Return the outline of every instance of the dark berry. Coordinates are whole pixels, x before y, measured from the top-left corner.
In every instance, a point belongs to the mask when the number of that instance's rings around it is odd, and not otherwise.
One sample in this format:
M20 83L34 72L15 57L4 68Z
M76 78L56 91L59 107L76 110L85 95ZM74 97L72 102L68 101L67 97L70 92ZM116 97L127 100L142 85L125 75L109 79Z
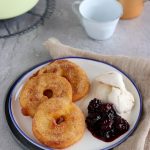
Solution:
M101 101L95 98L96 99L91 100L88 106L88 111L91 112L99 112L100 111Z
M107 103L103 103L99 100L95 98L89 103L88 110L88 115L86 119L87 128L88 128L93 135L93 136L97 137L97 138L102 140L108 142L115 140L115 139L123 134L128 131L130 126L129 125L127 121L119 116L114 109L112 104Z
M109 111L108 115L109 119L113 119L116 115L116 113L114 109L113 109Z
M113 106L112 108L112 104L104 103L106 104L102 104L101 107L101 112L110 112L108 111L112 110Z
M113 120L105 119L107 120L103 120L103 122L101 124L101 130L106 131L108 131L112 128Z
M129 125L128 122L126 120L120 117L120 118L119 117L116 119L116 122L115 122L115 127L118 131L123 132L123 133L127 131L129 129ZM118 119L119 118L119 119Z

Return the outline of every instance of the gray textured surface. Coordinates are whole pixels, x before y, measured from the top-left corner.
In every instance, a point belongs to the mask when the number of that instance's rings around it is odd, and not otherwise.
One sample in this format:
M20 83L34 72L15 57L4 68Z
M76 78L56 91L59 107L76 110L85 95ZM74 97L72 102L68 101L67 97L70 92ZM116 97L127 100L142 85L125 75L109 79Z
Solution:
M0 40L0 98L1 96L0 105L0 119L1 117L0 126L0 150L19 150L21 149L12 138L7 126L6 122L4 118L4 111L3 105L7 91L9 87L16 77L21 73L30 67L41 62L46 60L50 58L48 52L43 48L42 43L48 38L52 36L57 38L66 44L76 47L90 50L98 52L104 54L111 54L115 55L117 54L135 56L140 56L149 58L150 56L150 3L146 2L144 11L141 16L135 19L128 21L120 21L118 25L117 29L113 37L109 40L101 42L95 41L88 38L75 15L72 12L71 8L71 4L74 0L57 0L55 13L45 24L45 26L43 26L22 36L10 38L11 39Z

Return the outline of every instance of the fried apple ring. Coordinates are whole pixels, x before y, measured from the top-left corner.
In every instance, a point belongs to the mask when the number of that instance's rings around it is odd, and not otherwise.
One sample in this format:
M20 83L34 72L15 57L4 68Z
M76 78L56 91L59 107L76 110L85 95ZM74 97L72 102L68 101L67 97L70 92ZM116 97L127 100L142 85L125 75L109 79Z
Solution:
M34 116L32 123L32 130L35 137L43 144L49 147L54 148L61 148L59 149L65 148L75 143L82 138L85 128L85 121L84 116L81 110L73 103L67 106L69 107L64 107L61 102L62 100L58 98L53 98L49 101L45 101L41 104L39 106Z
M68 101L66 102L72 102L72 89L70 83L64 78L55 74L50 73L46 73L35 77L33 77L26 82L20 93L20 97L19 97L21 108L22 106L22 112L24 115L33 117L37 108L40 103L53 97L59 97L64 98Z
M44 73L51 72L49 73L54 73L61 76L65 77L70 83L72 87L73 94L72 97L72 101L76 101L81 99L82 98L88 93L89 89L89 81L87 76L83 69L82 70L79 66L72 62L67 60L57 60L53 62L40 69L37 74L39 75Z

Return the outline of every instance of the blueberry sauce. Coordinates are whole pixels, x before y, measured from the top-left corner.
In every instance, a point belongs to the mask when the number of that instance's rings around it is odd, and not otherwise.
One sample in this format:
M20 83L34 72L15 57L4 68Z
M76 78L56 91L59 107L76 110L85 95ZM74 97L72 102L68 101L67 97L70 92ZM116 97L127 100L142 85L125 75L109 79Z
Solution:
M88 106L88 115L86 118L86 122L88 130L92 133L92 135L101 140L106 142L110 142L114 140L129 130L130 126L128 122L116 113L116 112L113 107L113 104L107 103L103 103L98 99L94 98L96 99L91 100Z

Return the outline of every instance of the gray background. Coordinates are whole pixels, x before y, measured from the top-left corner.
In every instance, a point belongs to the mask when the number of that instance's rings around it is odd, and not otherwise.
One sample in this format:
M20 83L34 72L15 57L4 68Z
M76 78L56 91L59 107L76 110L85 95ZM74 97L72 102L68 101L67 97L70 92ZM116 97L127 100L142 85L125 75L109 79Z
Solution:
M71 5L74 0L56 0L56 10L52 17L45 23L45 25L40 27L35 30L21 36L15 37L8 39L4 39L0 40L0 98L1 96L0 103L0 113L1 117L0 126L0 150L20 150L21 148L16 143L9 132L6 122L4 118L4 107L5 96L9 87L19 74L20 74L32 66L41 62L49 59L50 57L47 50L43 47L42 43L47 39L52 36L57 38L64 43L75 47L93 51L103 54L121 55L138 56L148 58L150 57L150 2L146 2L144 10L141 16L135 19L126 21L120 21L117 27L116 31L114 35L110 40L104 41L95 41L87 37L86 33L79 23L78 19L76 17L73 13L71 9Z

